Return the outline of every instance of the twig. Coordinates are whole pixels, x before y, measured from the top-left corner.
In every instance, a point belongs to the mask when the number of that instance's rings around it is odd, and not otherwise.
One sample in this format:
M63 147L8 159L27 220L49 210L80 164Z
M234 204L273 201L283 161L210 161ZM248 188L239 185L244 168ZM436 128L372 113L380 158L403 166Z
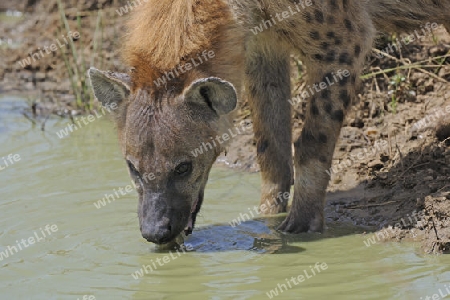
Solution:
M450 187L450 184L448 184L446 185L440 189L435 193L437 193L441 191L447 187Z
M404 168L404 164L403 162L404 158L402 153L401 152L400 147L399 149L397 142L396 145L395 145L398 152L400 156L400 160L402 167L403 168Z
M37 125L36 121L30 117L24 112L22 112L22 115L27 119L33 123L35 125Z
M436 227L433 216L432 216L431 217L431 221L433 225L433 227L436 237L436 238L439 242L440 239L438 235ZM433 214L434 216L434 209L433 204L431 204L431 208L433 212Z
M448 141L450 141L450 137L447 138L441 142L440 141L440 146L442 146Z
M41 125L41 131L45 131L45 128L46 122L49 118L51 113L47 114L47 115Z
M422 68L441 68L443 64L437 65L421 65L419 64L428 62L428 60L417 62L415 64L407 63L403 60L397 58L388 54L377 49L372 49L375 53L381 54L399 63L404 65L395 68L385 69L378 72L366 74L360 77L363 79L367 79L367 78L381 74L385 74L400 69L406 69L408 70L415 69L432 77L439 81L444 83L448 83L448 81ZM438 57L434 57L433 59L437 59L450 57L450 54Z
M397 201L387 201L389 202L385 202L380 204L372 204L357 206L350 207L346 207L346 209L355 209L364 208L380 206L388 205L391 204L399 202Z
M399 177L399 178L403 177L403 175L411 169L414 168L425 165L427 165L430 163L428 162L420 164L416 165L413 165L404 171Z

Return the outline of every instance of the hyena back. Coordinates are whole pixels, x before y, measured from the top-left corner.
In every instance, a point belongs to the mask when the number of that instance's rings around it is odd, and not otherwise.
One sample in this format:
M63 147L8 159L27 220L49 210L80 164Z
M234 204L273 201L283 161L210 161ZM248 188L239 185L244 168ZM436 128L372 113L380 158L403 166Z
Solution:
M277 213L286 211L290 187L294 181L294 192L291 210L279 229L292 233L324 230L324 200L334 148L346 113L354 98L360 84L358 79L374 40L377 29L400 31L414 30L433 22L449 24L450 1L428 0L374 0L370 1L350 0L285 0L281 1L259 0L150 0L130 18L128 36L123 48L124 60L132 68L128 75L90 69L90 75L95 95L104 105L115 103L120 107L115 113L121 146L132 177L138 184L140 225L143 238L156 243L167 243L183 231L190 233L203 200L203 193L211 166L225 145L214 143L215 147L199 156L193 156L191 151L201 144L223 134L230 126L230 119L241 93L241 82L251 107L258 158L262 175L261 209L262 213ZM289 58L292 52L300 55L308 70L309 99L304 127L300 136L294 142L294 156L292 152ZM147 173L157 174L151 181L143 180ZM205 51L213 53L215 58L206 60ZM191 61L196 67L186 68Z

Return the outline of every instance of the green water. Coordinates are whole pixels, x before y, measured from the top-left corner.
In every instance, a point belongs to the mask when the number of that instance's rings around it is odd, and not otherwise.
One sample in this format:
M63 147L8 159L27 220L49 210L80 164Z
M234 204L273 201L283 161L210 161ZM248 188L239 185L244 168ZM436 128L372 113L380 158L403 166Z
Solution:
M440 292L446 294L446 284L450 288L450 256L428 256L421 254L418 245L401 243L379 243L366 248L364 241L369 236L361 234L362 230L357 228L331 224L325 234L306 234L293 237L277 233L274 229L283 218L254 219L233 228L227 223L256 205L259 197L259 175L243 174L220 168L213 169L207 189L204 204L194 232L186 241L191 251L184 253L159 250L140 236L137 218L137 198L134 191L99 209L93 203L114 191L131 183L123 162L112 125L104 118L92 122L61 140L56 133L68 124L67 120L49 119L43 131L21 115L26 104L20 99L2 97L0 101L0 166L4 166L3 158L9 154L20 155L20 160L0 171L0 254L21 240L36 236L42 239L0 260L0 299L84 299L136 299L269 299L266 293L284 283L287 289L274 299L422 299ZM289 287L285 279L305 275L305 270L309 277ZM134 274L145 265L158 267L141 276ZM57 230L49 234L44 230L46 225L57 225ZM310 267L317 263L321 272L313 276ZM322 263L326 263L326 270L320 269Z

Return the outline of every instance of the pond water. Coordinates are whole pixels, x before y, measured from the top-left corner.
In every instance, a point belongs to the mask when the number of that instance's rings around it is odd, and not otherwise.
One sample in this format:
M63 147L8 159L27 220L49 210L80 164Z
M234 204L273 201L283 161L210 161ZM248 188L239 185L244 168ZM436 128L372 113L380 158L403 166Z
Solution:
M364 242L373 234L362 234L363 230L357 227L331 224L325 234L282 235L274 230L283 217L255 218L234 227L228 223L250 210L259 200L259 176L218 168L213 169L195 232L185 241L186 249L175 251L162 250L147 242L140 235L137 217L137 197L135 191L119 195L118 190L131 184L117 142L112 124L103 117L79 128L62 139L56 133L70 124L68 120L52 118L46 121L45 131L22 116L22 111L26 104L22 99L0 96L0 299L267 299L431 299L435 293L442 299L450 293L450 256L424 256L414 243L378 243L367 248ZM104 196L116 194L121 196L103 206L98 203Z

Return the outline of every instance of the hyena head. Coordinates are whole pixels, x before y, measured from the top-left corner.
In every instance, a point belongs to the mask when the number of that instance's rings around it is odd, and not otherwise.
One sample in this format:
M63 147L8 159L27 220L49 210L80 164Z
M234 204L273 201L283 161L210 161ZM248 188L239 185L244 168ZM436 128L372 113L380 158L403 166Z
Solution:
M220 133L222 121L237 105L237 96L235 88L228 82L215 77L193 79L179 86L174 85L171 89L162 91L149 88L134 88L130 75L101 71L91 67L89 74L95 97L106 107L110 107L116 123L123 154L131 177L136 184L139 196L138 213L141 233L146 240L159 244L164 244L173 240L184 230L187 235L191 233L202 202L206 183L212 165L221 151L221 146L217 143L210 147L204 145L213 145L212 137L216 137Z

